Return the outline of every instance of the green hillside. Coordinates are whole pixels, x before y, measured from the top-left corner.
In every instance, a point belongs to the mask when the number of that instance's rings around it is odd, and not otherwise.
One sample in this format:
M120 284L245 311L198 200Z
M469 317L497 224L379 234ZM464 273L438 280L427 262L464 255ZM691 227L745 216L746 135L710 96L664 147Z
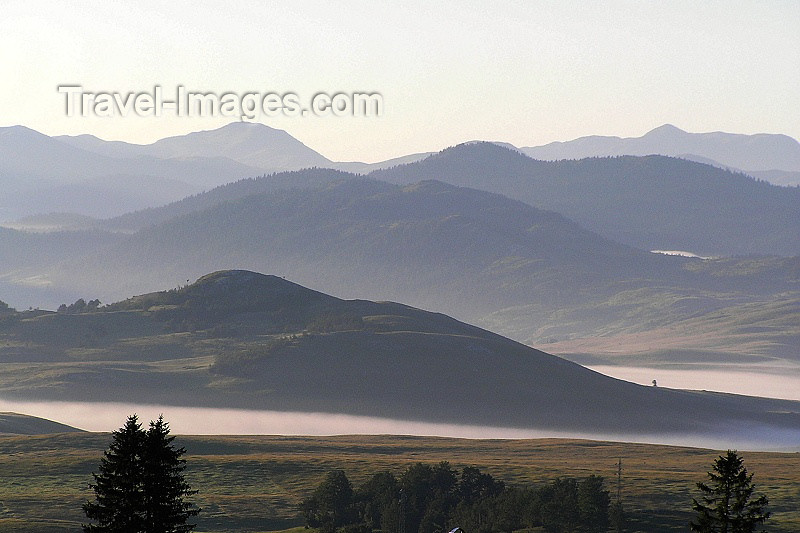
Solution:
M178 436L175 443L187 448L187 481L200 492L193 499L202 509L196 531L207 533L261 533L295 526L303 532L298 506L332 470L343 469L356 488L377 472L388 470L398 475L410 465L421 462L429 465L448 460L453 468L474 466L511 486L539 486L563 475L581 478L594 474L605 477L606 487L616 494L616 462L622 459L622 497L630 532L662 533L687 531L692 496L697 496L695 483L702 480L719 452L711 450L623 443L564 440L470 440L392 436L294 437L269 436ZM76 532L84 518L80 506L91 495L86 486L111 438L108 434L76 433L65 435L0 437L0 530L5 532L44 533ZM768 530L777 533L795 533L800 525L800 496L796 490L800 474L800 458L797 454L741 452L749 471L753 473L757 491L768 494L773 514Z
M159 404L257 408L270 410L343 413L410 420L525 428L540 428L631 437L638 435L754 439L772 448L795 443L800 429L800 407L794 402L644 387L609 378L572 363L442 315L398 304L338 299L273 276L244 271L222 271L202 277L192 285L137 297L84 312L29 312L10 314L0 322L0 395L13 398L96 401L133 401ZM766 434L754 428L772 428Z

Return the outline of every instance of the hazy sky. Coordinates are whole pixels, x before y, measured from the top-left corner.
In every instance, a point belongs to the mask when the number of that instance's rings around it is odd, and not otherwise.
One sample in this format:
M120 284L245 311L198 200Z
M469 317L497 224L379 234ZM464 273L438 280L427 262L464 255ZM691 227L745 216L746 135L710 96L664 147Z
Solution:
M434 150L472 139L501 140L523 147L592 134L638 136L665 122L695 132L784 133L800 139L800 1L569 1L287 2L177 1L167 2L60 2L3 0L0 6L0 126L22 124L51 135L91 133L102 138L147 143L162 137L221 126L232 119L187 117L107 118L67 117L58 85L79 85L92 92L152 91L157 84L170 96L178 85L209 92L294 92L304 99L318 92L380 92L384 98L383 117L301 117L261 120L286 131L333 160L375 161L413 152Z

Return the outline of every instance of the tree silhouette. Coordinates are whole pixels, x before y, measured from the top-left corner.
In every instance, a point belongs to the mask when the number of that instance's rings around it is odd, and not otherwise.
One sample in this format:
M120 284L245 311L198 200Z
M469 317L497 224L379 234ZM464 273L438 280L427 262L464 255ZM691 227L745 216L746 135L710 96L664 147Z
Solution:
M309 526L319 528L324 532L333 532L337 528L349 523L353 515L353 491L352 486L344 471L336 470L329 473L324 480L317 488L311 498L303 502L302 507L303 513Z
M182 447L177 449L173 444L175 437L171 436L168 424L160 416L155 422L151 422L144 441L144 452L142 466L142 471L145 490L146 532L182 533L191 531L195 526L186 524L187 520L200 512L191 503L184 501L184 496L196 494L185 480L183 473L186 461L182 457L186 450Z
M98 473L93 475L95 483L89 485L95 493L95 502L85 502L83 509L87 517L97 523L82 526L85 533L187 533L196 526L186 523L189 518L199 513L192 503L185 501L183 497L195 494L184 479L185 460L181 459L186 449L175 447L166 422L160 416L145 432L135 414L129 417L122 428L112 433L112 441L101 462Z
M98 523L82 526L85 533L115 532L122 533L139 533L144 531L144 517L142 511L144 507L144 496L141 471L141 456L145 434L135 414L129 417L122 428L112 433L112 442L101 460L98 474L93 474L95 483L90 485L96 495L96 502L86 502L83 507L86 517Z
M693 499L693 510L697 513L695 518L690 524L691 531L701 533L753 533L758 525L767 520L771 514L765 509L769 501L764 494L752 500L755 487L752 483L753 474L748 474L741 457L734 451L728 450L725 456L720 456L714 461L713 471L708 472L709 484L700 481L697 485L702 494L700 500Z

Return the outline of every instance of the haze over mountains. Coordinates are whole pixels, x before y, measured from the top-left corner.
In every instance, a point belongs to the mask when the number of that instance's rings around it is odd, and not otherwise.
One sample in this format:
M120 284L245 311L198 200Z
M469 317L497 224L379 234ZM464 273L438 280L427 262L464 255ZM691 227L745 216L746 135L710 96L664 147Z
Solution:
M314 167L325 167L361 174L423 159L431 153L410 154L379 163L333 162L282 131L261 124L237 122L214 130L163 139L148 145L102 140L90 135L49 137L22 126L0 128L0 221L7 223L29 215L66 212L105 218L148 207L155 207L238 179L283 171ZM591 156L664 154L682 157L745 171L765 180L784 185L800 183L800 145L790 137L775 135L689 134L667 124L638 139L591 137L537 147L524 148L520 151L538 159L574 159ZM517 150L510 144L497 144Z
M238 182L169 206L107 221L109 225L133 233L79 232L64 234L63 245L54 246L48 257L39 253L62 234L32 234L5 230L5 240L19 250L5 279L4 298L14 305L21 289L31 293L70 288L71 298L61 292L49 296L49 309L81 297L109 302L165 286L182 284L209 271L234 267L273 272L337 295L399 301L442 312L535 345L646 332L681 324L681 334L673 334L671 343L680 338L680 348L658 357L706 363L723 361L729 351L740 361L796 360L800 317L796 291L800 273L798 258L753 258L702 260L655 254L611 241L559 215L496 194L430 181L401 186L329 170L315 169ZM741 316L749 315L749 333L736 333ZM275 189L276 183L306 183L307 188ZM731 331L731 336L708 335L709 322L713 331ZM660 350L669 350L671 344L659 341ZM585 347L577 352L582 359L588 354Z
M0 128L0 221L8 223L25 216L64 212L103 218L117 216L127 212L162 205L239 179L282 171L314 167L338 168L364 173L374 169L414 160L425 155L411 155L376 164L356 163L334 163L281 130L255 123L235 122L217 129L162 139L151 144L141 145L117 141L105 141L90 135L49 137L23 126ZM28 220L26 227L36 227L35 221Z
M18 227L70 228L74 231L38 234L8 229L0 230L0 298L16 306L53 308L81 297L107 302L185 282L215 269L242 268L285 275L308 286L341 296L396 300L442 312L535 345L547 344L580 361L632 359L650 364L784 361L795 365L800 341L800 263L800 189L776 186L705 164L662 156L629 156L553 162L531 160L514 149L490 143L467 143L410 163L371 172L366 178L336 170L317 168L247 178L168 204L101 220L64 214L26 218ZM101 171L106 164L165 163L228 161L227 154L258 165L272 157L272 148L285 152L284 162L328 161L282 132L260 125L236 123L217 130L164 140L144 147L83 137L55 140L28 130L3 130L12 138L30 137L32 145L53 146L60 151L38 161L37 173L52 172L63 160L66 176L77 180L82 157ZM652 249L691 251L703 255L769 254L784 257L737 257L704 261L649 253ZM622 354L609 354L608 343L623 336L640 344ZM9 157L7 167L23 165L23 157ZM586 345L587 338L606 345ZM655 338L659 350L647 348Z
M535 159L554 160L626 155L668 155L739 170L774 183L785 185L800 185L800 142L786 135L768 134L745 135L720 132L704 133L689 133L667 123L638 138L625 138L606 136L588 136L565 142L555 142L540 146L519 148L523 153Z
M695 162L661 156L596 158L550 162L537 161L489 142L453 147L419 162L374 172L370 177L395 183L407 183L427 179L435 179L456 185L491 191L525 202L533 206L556 211L608 238L646 250L685 250L704 256L748 254L773 254L791 256L800 254L800 189L774 186L749 177Z
M441 315L398 304L334 298L276 277L241 271L224 271L205 276L183 288L138 296L90 312L27 313L0 320L0 358L8 364L0 367L0 390L4 397L93 401L167 401L179 405L243 407L286 411L331 412L414 420L570 431L621 438L710 438L773 448L797 442L800 431L800 406L795 402L645 387L605 377L580 366Z

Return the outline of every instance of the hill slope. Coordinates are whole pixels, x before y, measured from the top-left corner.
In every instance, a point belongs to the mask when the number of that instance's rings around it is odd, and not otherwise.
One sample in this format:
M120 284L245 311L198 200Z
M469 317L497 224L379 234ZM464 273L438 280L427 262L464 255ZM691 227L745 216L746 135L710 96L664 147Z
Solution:
M439 311L536 345L573 339L635 333L668 326L745 304L760 305L779 300L797 300L800 259L700 260L654 254L614 243L582 228L561 216L497 195L431 181L403 187L366 179L335 181L315 189L275 191L235 198L244 191L269 186L269 178L238 183L148 214L137 223L181 211L181 215L127 237L93 255L63 263L39 274L55 287L70 287L86 299L100 298L104 302L155 289L167 282L174 286L213 270L237 268L276 272L334 294L399 301ZM774 331L769 338L759 333L756 345L746 343L748 355L796 359L797 327ZM332 171L316 170L284 175L284 179L332 179L343 175ZM725 338L696 335L697 349L732 348ZM737 328L738 313L731 313L731 328ZM756 321L750 327L768 326Z
M0 412L0 435L39 435L76 432L81 432L82 430L63 424L49 420L37 417L9 412Z
M21 126L0 128L0 184L0 223L29 215L52 212L77 212L85 215L106 217L149 206L160 205L235 179L260 174L260 170L229 159L216 157L202 157L164 158L146 155L119 155L92 151L92 143L72 142L67 138L50 137Z
M116 294L103 294L105 302L140 290L163 278L180 282L212 270L239 266L288 274L301 282L324 287L333 292L407 301L430 308L467 306L472 314L496 310L498 305L481 296L488 293L504 307L530 303L535 294L538 301L575 299L580 288L607 295L611 284L630 281L632 287L641 286L644 279L671 279L688 275L681 269L688 259L656 255L608 241L557 214L492 194L431 181L403 187L367 179L352 179L314 189L278 191L251 195L177 217L157 226L148 227L90 260L64 266L52 273L53 279L86 279L86 289L116 287Z
M800 403L645 387L605 377L577 365L444 316L393 303L338 299L278 278L242 271L224 271L209 275L186 287L129 299L88 314L28 313L0 322L0 359L17 364L0 367L0 391L4 396L58 399L141 401L186 405L230 406L280 410L355 414L415 420L555 430L622 436L702 435L735 439L761 431L772 444L796 442L800 434Z
M490 143L456 146L419 162L371 173L372 178L402 184L432 179L502 194L540 208L556 211L610 239L647 250L685 250L706 256L752 254L800 255L800 189L774 186L749 177L699 163L661 156L601 158L553 162L537 161Z

